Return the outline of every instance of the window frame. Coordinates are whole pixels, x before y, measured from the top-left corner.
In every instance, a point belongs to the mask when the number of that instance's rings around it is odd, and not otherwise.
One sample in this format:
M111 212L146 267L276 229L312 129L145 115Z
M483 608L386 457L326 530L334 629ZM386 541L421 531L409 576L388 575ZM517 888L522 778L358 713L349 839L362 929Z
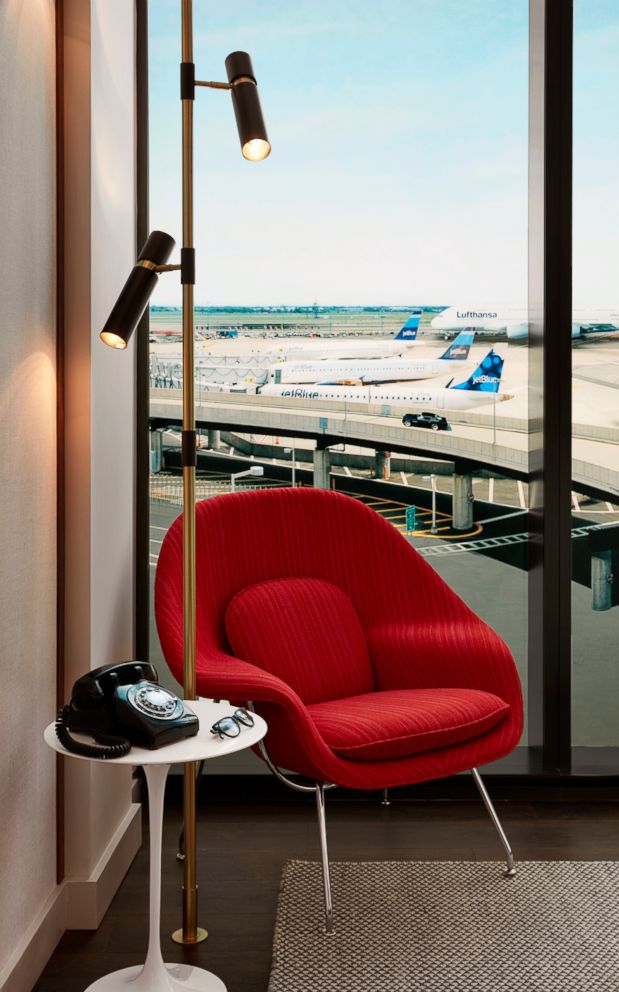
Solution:
M571 594L572 572L571 535L572 402L571 395L572 252L573 0L529 0L529 300L529 477L528 666L528 744L489 768L489 774L509 779L578 780L614 776L619 765L619 748L572 748L571 743ZM149 328L147 313L137 331L137 390L136 543L135 603L137 657L148 660L150 580L149 555L149 474L150 470L148 362ZM136 0L137 196L136 243L141 246L148 232L148 0Z

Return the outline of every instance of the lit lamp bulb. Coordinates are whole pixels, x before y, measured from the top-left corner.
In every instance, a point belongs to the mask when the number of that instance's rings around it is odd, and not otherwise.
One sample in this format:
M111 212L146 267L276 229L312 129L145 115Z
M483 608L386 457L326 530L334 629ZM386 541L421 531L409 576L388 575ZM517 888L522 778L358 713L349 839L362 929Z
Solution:
M251 161L259 161L266 158L271 150L262 113L256 80L250 56L245 52L240 51L229 54L225 61L228 80L231 85L231 93L243 157Z
M242 148L242 155L248 160L255 161L259 161L265 158L270 154L271 148L270 143L266 140L258 138L253 138L244 144Z
M101 340L110 347L120 350L124 350L127 346L127 342L118 335L113 332L104 330L100 334Z

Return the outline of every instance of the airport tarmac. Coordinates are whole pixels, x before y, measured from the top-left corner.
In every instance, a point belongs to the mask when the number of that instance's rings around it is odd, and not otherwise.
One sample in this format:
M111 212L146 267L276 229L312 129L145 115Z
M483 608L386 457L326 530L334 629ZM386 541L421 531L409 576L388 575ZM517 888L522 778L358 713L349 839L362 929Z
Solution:
M608 338L575 343L573 349L573 423L619 428L619 338ZM493 346L506 358L499 394L511 397L500 402L500 415L522 419L524 431L529 415L528 363L528 350L526 346L478 337L470 351L468 368L455 374L456 382L464 380ZM205 364L210 354L221 358L225 356L244 360L239 376L241 383L251 376L251 353L264 358L274 347L302 349L316 346L316 338L285 338L269 339L250 337L202 341L196 342L196 363ZM151 353L162 362L181 364L180 344L171 342L151 343ZM431 341L424 339L409 350L416 359L434 359L444 351L444 342L437 338ZM433 389L444 387L453 376L445 375L422 381ZM477 413L492 413L494 401L476 408ZM403 383L401 388L404 395L416 388L414 383ZM226 367L226 380L229 381L230 368ZM379 347L381 339L371 339Z

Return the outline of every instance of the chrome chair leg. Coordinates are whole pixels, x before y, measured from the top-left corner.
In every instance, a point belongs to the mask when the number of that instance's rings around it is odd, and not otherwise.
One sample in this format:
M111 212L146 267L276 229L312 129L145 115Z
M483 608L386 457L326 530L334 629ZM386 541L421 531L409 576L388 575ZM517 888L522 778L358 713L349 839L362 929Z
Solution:
M513 877L516 872L513 853L510 845L488 793L477 769L471 769L474 780L485 806L498 835L505 852L506 858L506 868L503 874L507 877Z
M327 842L325 808L325 786L317 783L315 788L320 840L324 896L325 918L325 929L327 933L333 932L333 914Z
M383 792L383 797L381 803L382 806L387 807L391 805L389 797L389 789L384 787Z

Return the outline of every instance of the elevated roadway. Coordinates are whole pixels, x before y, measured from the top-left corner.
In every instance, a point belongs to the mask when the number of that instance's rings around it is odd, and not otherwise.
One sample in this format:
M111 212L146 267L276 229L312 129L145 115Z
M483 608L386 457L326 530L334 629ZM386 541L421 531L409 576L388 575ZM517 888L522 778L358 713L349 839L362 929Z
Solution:
M454 462L458 472L469 472L479 465L501 475L527 481L529 477L529 432L524 419L501 415L501 404L497 404L496 414L449 411L451 432L438 432L403 427L401 418L408 408L385 405L313 401L239 393L196 392L196 423L199 428L311 438L322 448L343 443ZM619 429L575 424L574 430L572 473L574 491L604 496L619 496ZM182 394L180 390L152 388L150 392L150 420L154 428L182 422Z

